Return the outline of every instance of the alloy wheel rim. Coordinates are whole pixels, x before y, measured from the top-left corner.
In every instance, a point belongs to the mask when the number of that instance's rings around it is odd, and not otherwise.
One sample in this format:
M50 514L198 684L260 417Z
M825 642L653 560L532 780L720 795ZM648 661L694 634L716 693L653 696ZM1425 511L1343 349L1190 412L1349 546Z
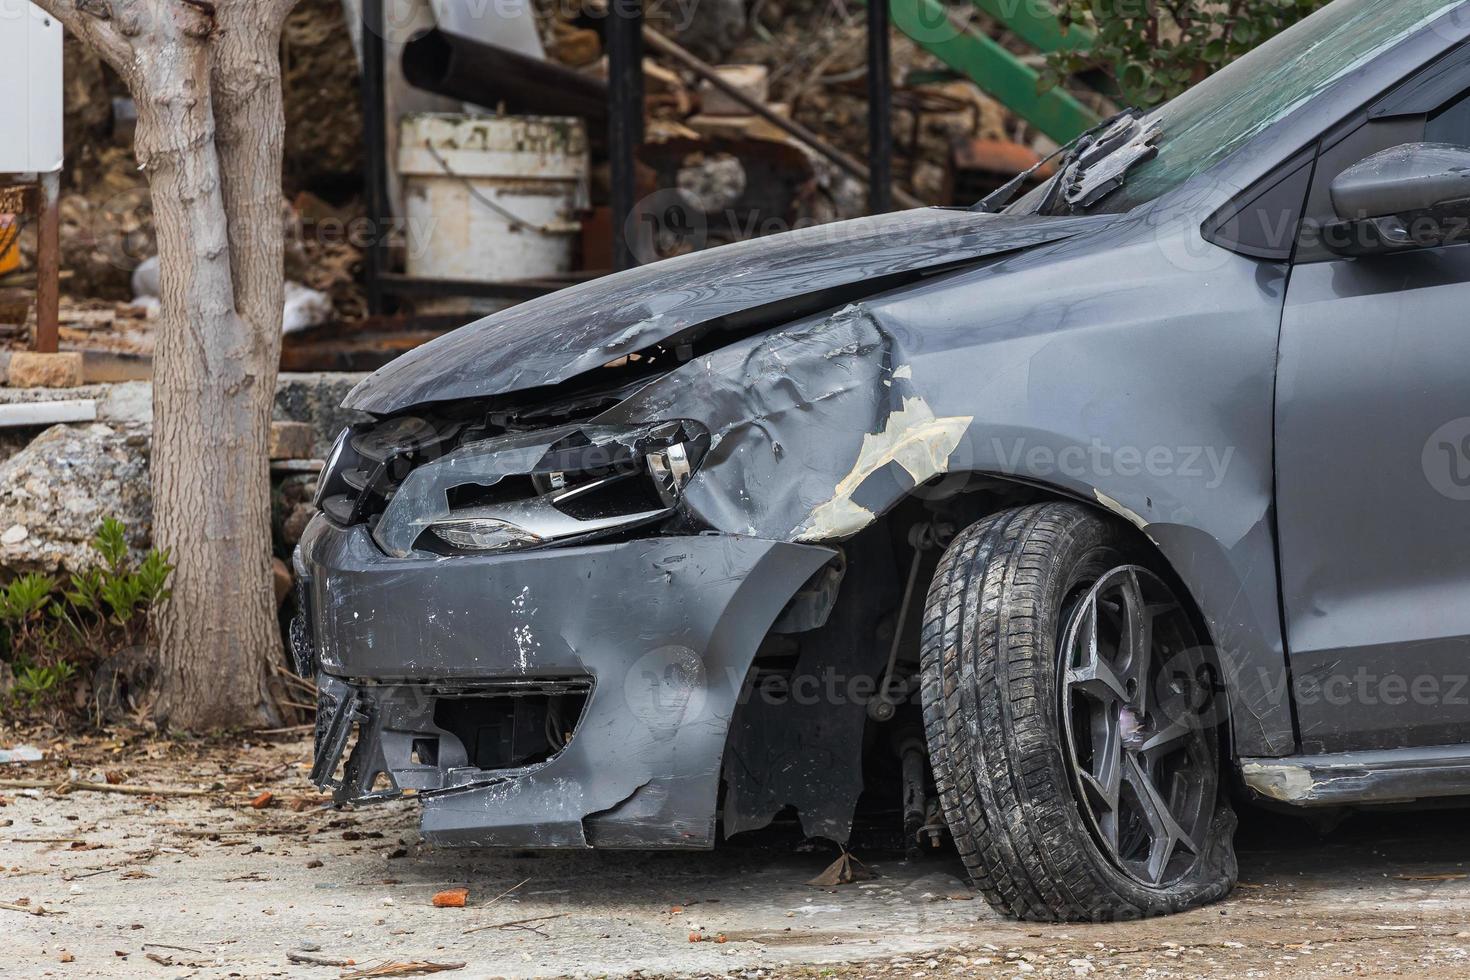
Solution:
M1121 872L1143 886L1158 888L1179 880L1203 857L1218 789L1218 770L1212 732L1191 696L1207 667L1187 613L1164 582L1142 566L1112 568L1073 602L1066 616L1059 653L1059 682L1067 761L1080 811L1103 852Z

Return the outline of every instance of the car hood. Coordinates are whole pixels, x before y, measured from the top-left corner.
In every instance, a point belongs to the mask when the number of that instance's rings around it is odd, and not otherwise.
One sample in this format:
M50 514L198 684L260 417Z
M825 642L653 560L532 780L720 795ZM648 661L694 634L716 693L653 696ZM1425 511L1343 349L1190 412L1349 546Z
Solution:
M360 383L343 403L346 408L383 415L421 404L499 395L560 383L700 327L780 322L902 285L918 275L1068 238L1112 222L1110 216L1073 218L995 215L953 209L927 208L807 228L684 255L578 285L484 318L405 354Z

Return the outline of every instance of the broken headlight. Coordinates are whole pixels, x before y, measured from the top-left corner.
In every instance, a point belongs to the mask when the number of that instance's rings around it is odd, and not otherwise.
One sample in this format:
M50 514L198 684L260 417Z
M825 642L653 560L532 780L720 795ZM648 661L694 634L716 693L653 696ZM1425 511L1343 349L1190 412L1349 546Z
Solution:
M385 552L402 557L416 550L436 552L499 552L594 539L668 518L698 467L710 439L697 423L678 421L629 428L572 424L541 432L509 435L468 444L407 476L373 533Z
M404 416L369 426L352 426L340 434L319 477L315 505L338 524L350 525L371 517L382 511L394 495L400 482L416 467L443 455L460 432L461 425L453 421L434 423L413 416Z
M490 518L462 517L452 520L440 521L429 528L440 540L457 549L469 551L502 551L545 544L544 538L505 521Z

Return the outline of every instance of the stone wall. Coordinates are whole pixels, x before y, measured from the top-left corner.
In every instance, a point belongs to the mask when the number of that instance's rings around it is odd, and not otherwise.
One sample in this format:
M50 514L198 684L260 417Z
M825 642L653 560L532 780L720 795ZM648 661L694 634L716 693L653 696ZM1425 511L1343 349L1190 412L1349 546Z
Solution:
M65 573L93 565L89 542L103 518L113 515L126 523L131 545L140 552L149 547L151 532L151 495L148 474L152 418L151 385L143 381L60 390L0 388L0 404L82 399L97 401L97 422L55 425L39 429L0 429L0 577L30 571ZM341 429L365 416L340 409L340 404L362 374L282 374L273 415L276 420L302 422L312 427L312 456L324 458ZM298 472L277 474L273 480L278 501L277 534L299 532L316 477ZM284 538L276 543L283 551L295 542Z

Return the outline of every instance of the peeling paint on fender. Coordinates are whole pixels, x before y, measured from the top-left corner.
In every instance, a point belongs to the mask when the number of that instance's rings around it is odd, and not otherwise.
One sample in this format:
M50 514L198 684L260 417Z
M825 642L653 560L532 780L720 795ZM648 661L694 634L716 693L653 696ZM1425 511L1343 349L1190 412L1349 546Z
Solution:
M1148 522L1138 514L1111 497L1099 490L1094 490L1094 495L1098 503L1106 509L1141 529L1147 528Z
M894 462L902 467L918 485L947 472L950 458L973 421L973 416L937 417L922 397L912 396L904 399L902 408L891 413L885 430L865 436L855 465L836 486L834 496L814 510L806 522L794 531L795 540L806 542L837 540L856 534L875 519L873 512L855 502L853 496L865 480Z

